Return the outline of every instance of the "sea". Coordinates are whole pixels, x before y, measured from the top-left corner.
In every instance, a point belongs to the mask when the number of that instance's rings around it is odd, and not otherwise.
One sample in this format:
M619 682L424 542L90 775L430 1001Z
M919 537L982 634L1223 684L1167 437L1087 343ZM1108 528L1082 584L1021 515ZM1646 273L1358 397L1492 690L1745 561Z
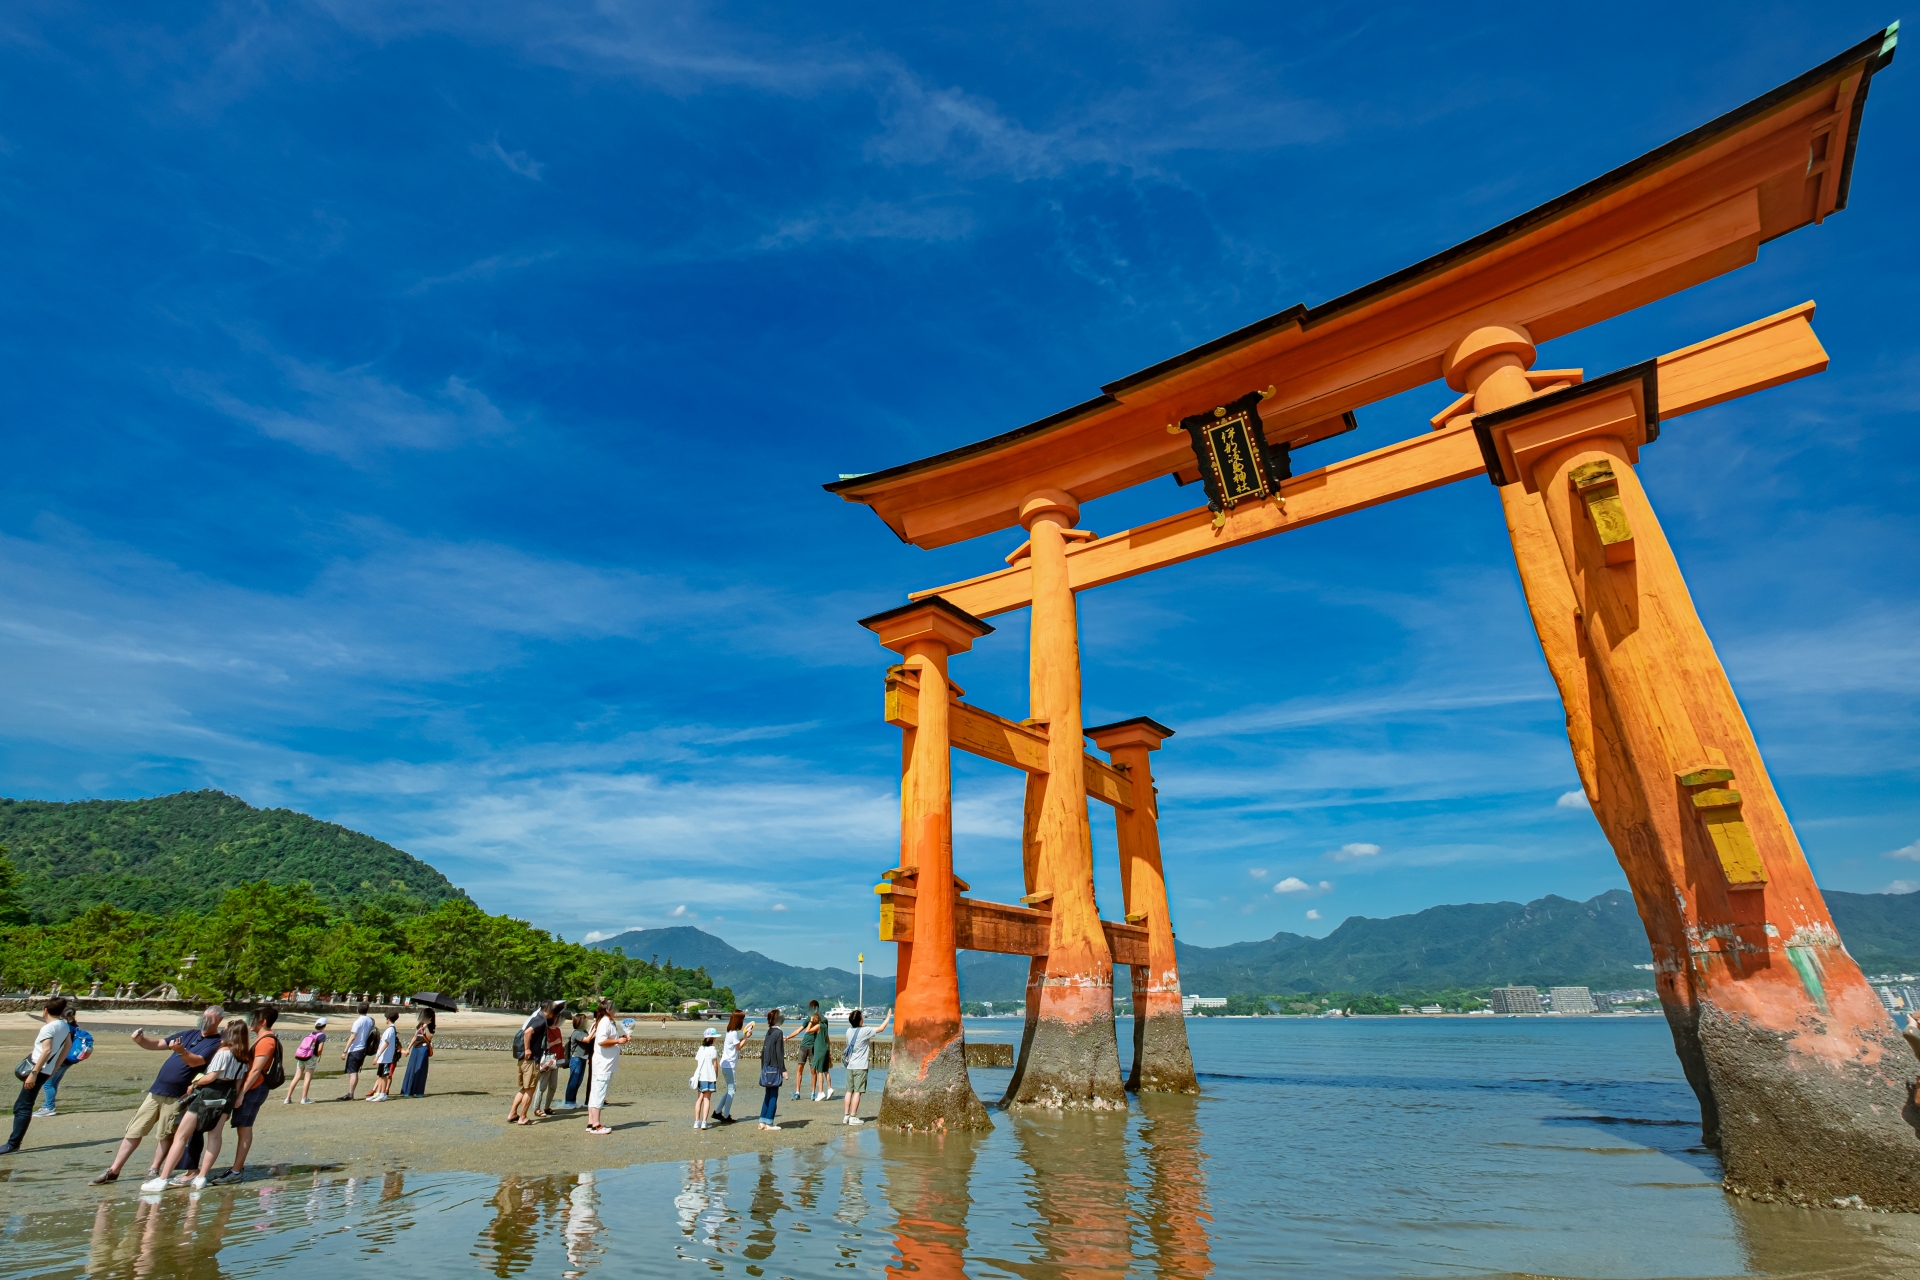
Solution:
M447 1276L998 1277L1010 1280L1137 1276L1920 1277L1920 1217L1754 1204L1725 1195L1661 1018L1193 1019L1187 1024L1203 1094L1138 1099L1125 1114L1024 1116L995 1111L991 1133L939 1138L854 1129L825 1146L544 1177L393 1173L365 1178L322 1173L255 1186L144 1201L132 1191L33 1216L0 1213L0 1274L9 1277ZM1017 1021L968 1021L971 1039L1017 1039ZM1008 1070L976 1069L975 1088L989 1102L1004 1092Z

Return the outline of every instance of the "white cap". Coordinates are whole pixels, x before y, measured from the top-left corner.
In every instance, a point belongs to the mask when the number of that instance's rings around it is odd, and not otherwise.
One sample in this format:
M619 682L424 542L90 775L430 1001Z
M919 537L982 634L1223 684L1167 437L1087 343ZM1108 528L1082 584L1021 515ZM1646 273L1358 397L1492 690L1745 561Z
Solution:
M327 1018L323 1016L316 1019L314 1025L315 1029L325 1027L327 1024Z
M705 1037L714 1037L719 1035L718 1029L710 1026L706 1028L702 1035Z

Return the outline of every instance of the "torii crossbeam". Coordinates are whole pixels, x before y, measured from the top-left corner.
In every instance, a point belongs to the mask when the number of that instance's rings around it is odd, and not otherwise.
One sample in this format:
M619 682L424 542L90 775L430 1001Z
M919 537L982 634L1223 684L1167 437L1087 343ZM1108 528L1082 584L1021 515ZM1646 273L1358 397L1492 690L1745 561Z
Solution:
M888 878L889 928L900 944L899 1035L881 1122L912 1128L985 1123L963 1069L954 948L974 944L1034 956L1026 1038L1007 1101L1013 1106L1124 1106L1112 1016L1112 964L1136 964L1135 1088L1192 1089L1146 756L1171 732L1144 719L1091 731L1110 764L1083 748L1075 593L1480 474L1497 485L1533 623L1565 706L1572 754L1595 813L1626 871L1655 954L1657 983L1681 1061L1701 1103L1705 1141L1722 1147L1730 1190L1821 1205L1856 1196L1869 1205L1920 1211L1920 1156L1898 1034L1839 937L1634 467L1664 420L1824 370L1810 301L1605 377L1533 368L1536 346L1753 262L1762 244L1845 208L1870 79L1893 60L1897 24L1764 96L1477 238L1318 307L1297 306L1105 387L1096 399L981 443L825 486L875 511L901 539L931 549L1021 525L1029 537L1002 569L909 595L914 603L865 621L906 661L890 678L889 717L907 736L900 865ZM958 745L1027 771L1026 898L1020 907L968 902L953 875L947 754ZM967 708L947 679L947 658L993 630L984 617L1031 609L1031 716L1019 723ZM1290 451L1350 430L1353 410L1442 378L1457 395L1416 438L1293 477ZM1206 481L1209 505L1100 539L1074 527L1081 503L1165 475ZM1093 898L1088 795L1115 805L1128 898L1126 922L1101 921Z

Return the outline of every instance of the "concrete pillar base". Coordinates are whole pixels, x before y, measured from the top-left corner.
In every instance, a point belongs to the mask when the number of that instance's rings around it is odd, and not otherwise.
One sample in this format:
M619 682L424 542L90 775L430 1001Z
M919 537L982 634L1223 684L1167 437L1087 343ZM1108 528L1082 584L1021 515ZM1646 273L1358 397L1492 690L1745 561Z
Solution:
M1126 1085L1128 1092L1195 1095L1200 1092L1193 1066L1184 1017L1180 1012L1157 1012L1136 1015L1134 1019L1133 1067ZM1136 976L1136 992L1144 987L1144 978ZM1136 974L1144 972L1144 967L1136 967Z
M1053 1015L1044 1002L1023 1043L1020 1060L1003 1105L1013 1109L1032 1108L1051 1110L1125 1110L1128 1104L1120 1070L1115 1029L1109 1002L1107 1017L1065 1019Z
M1856 1208L1920 1212L1920 1110L1909 1100L1914 1058L1890 1025L1879 1041L1884 1053L1876 1064L1815 1062L1792 1047L1791 1039L1742 1015L1703 1004L1699 1020L1700 1041L1712 1074L1721 1128L1726 1190L1752 1199L1822 1208Z
M942 1132L992 1129L992 1120L973 1090L966 1070L964 1040L957 1026L949 1039L933 1042L896 1036L877 1123L884 1128L923 1132ZM917 1059L925 1065L917 1072L913 1066Z

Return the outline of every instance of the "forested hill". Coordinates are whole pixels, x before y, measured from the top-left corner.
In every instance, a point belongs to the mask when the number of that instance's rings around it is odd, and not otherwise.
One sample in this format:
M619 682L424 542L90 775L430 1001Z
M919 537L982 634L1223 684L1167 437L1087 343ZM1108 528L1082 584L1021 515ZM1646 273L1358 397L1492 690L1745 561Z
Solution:
M285 884L309 881L323 900L343 906L398 897L428 906L467 895L431 866L373 837L287 809L261 810L220 791L205 790L140 800L61 803L0 799L0 840L20 877L20 895L35 921L60 922L98 902L156 915L213 910L230 887L261 880Z

